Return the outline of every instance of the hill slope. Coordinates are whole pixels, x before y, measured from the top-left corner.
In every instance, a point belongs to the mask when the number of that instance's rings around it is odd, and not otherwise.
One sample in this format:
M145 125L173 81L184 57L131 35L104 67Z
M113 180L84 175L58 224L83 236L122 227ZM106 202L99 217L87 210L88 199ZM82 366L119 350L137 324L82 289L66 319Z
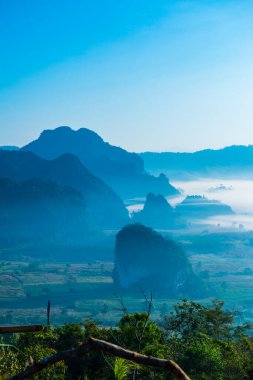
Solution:
M54 160L45 160L30 152L18 151L0 151L0 177L9 178L18 182L35 178L39 178L48 181L52 181L64 186L69 186L77 190L82 193L87 209L95 223L106 229L111 228L118 228L125 224L128 220L128 214L121 199L103 182L88 171L81 163L78 158L70 154L66 154Z
M38 179L34 179L18 183L6 178L0 178L0 237L1 243L15 244L20 243L55 243L64 241L64 243L75 241L75 243L84 241L88 230L88 217L82 195L74 189L58 185L52 182L48 182Z

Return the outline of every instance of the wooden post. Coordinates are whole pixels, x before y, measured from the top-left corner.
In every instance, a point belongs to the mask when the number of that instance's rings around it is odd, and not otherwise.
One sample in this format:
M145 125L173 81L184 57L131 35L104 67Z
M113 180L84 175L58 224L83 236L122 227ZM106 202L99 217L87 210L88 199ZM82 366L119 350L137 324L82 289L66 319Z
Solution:
M50 300L48 300L47 311L47 325L50 326L50 320L51 314L50 316L51 312L51 305Z
M24 333L31 332L42 331L43 330L43 326L41 325L30 325L26 326L0 326L0 334L17 333Z

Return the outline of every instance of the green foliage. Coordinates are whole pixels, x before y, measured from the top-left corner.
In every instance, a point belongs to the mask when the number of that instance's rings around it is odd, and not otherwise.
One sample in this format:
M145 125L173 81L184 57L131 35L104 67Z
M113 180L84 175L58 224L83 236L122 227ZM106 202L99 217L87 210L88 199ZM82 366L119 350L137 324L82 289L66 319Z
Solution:
M46 328L41 332L9 336L6 340L1 343L0 352L0 376L1 380L22 370L28 365L56 352L76 347L91 336L111 342L132 350L162 358L169 358L174 360L188 373L192 380L236 380L248 378L247 372L253 369L253 341L249 325L236 325L237 313L225 311L223 303L216 300L207 306L191 301L183 300L175 305L174 311L166 317L164 323L158 323L152 320L149 314L145 312L124 315L119 321L117 326L112 328L100 328L94 321L88 321L83 324L70 324L55 328ZM120 358L115 358L100 352L91 352L81 358L73 359L61 362L33 377L34 380L45 380L49 378L53 380L91 380L95 379L106 380L134 378L140 380L160 380L171 379L168 375L161 371L149 367L137 366Z
M231 312L226 312L222 309L224 304L222 301L215 300L208 307L193 301L184 300L178 303L174 307L175 311L171 312L169 316L165 318L168 337L179 337L184 341L195 340L199 334L205 334L213 338L222 339L230 338L235 328L233 324L235 316L235 314Z
M129 372L133 369L133 365L132 363L121 358L116 358L114 362L114 374L115 380L122 380L126 379Z
M29 346L25 348L21 356L22 362L26 364L26 365L30 365L41 360L46 357L54 354L58 351L50 347L46 347L43 345L36 344L36 348L33 346ZM64 362L60 362L55 364L55 365L44 370L39 374L33 377L33 380L48 380L50 377L50 380L65 380L65 374L66 368Z
M247 378L247 371L253 367L253 357L252 353L253 345L251 336L249 334L251 327L250 325L243 325L237 326L235 322L238 313L235 313L223 310L224 303L215 299L208 307L195 302L186 300L183 300L176 304L172 313L165 318L165 332L167 341L172 349L174 360L178 362L194 380L233 380Z
M144 352L147 347L153 347L154 352L157 344L162 342L162 330L157 326L155 322L151 320L146 312L140 313L136 312L133 314L127 314L123 316L119 322L119 333L120 339L124 342L124 346L125 346L133 350Z
M20 365L19 358L17 354L14 350L11 349L6 347L1 347L0 350L0 380L4 380L8 378L9 376L13 375L18 372L22 369L22 366Z

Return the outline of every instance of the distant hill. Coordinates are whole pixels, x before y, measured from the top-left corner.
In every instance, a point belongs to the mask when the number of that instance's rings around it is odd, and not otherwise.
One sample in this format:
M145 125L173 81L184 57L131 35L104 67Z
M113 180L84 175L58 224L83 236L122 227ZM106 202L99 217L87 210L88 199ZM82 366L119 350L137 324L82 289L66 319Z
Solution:
M83 166L78 158L70 154L63 155L54 160L46 160L41 158L30 152L20 151L0 151L0 177L5 178L9 178L16 182L20 182L36 178L39 178L47 181L51 181L63 186L69 186L79 191L83 196L87 210L96 224L105 229L119 228L128 222L128 213L123 203L116 193L98 178L93 175Z
M178 217L178 216L174 209L167 201L162 195L154 195L153 193L149 193L146 199L143 210L134 213L132 219L133 223L140 223L153 228L158 229L171 229L178 228L182 222Z
M53 130L46 130L42 132L39 138L22 148L23 151L30 151L45 159L54 159L65 153L70 153L76 155L87 169L107 183L110 186L123 198L129 198L145 196L150 192L160 193L164 195L170 195L178 193L176 189L168 183L168 179L163 175L156 177L150 175L145 171L143 161L141 157L134 153L130 153L121 148L113 146L106 142L96 133L88 129L83 128L75 131L68 127L60 127Z
M135 224L124 227L116 236L115 255L114 284L119 290L128 291L138 291L140 288L146 291L152 290L155 294L159 293L167 296L200 295L203 291L201 284L193 273L192 269L187 257L184 252L174 241L166 239L151 229L140 224Z
M203 196L197 195L188 196L180 203L176 207L176 211L184 217L195 218L200 218L213 216L218 215L230 215L234 213L231 207L216 200L210 200Z
M71 188L58 185L52 182L48 182L38 179L34 179L18 183L6 178L0 178L0 238L1 244L5 243L12 244L27 244L31 243L40 244L58 243L64 241L65 244L72 242L79 243L84 241L89 230L89 220L82 195L77 191Z
M251 178L253 178L253 145L245 146L238 146L230 146L222 149L214 150L209 149L195 152L193 153L174 153L172 152L156 153L149 152L141 153L140 156L144 160L145 166L148 171L155 172L163 171L173 179L188 178L204 176L209 177L218 176L233 178L245 176L248 178L250 173Z
M0 146L0 150L6 150L10 151L15 150L19 150L19 147L15 146Z

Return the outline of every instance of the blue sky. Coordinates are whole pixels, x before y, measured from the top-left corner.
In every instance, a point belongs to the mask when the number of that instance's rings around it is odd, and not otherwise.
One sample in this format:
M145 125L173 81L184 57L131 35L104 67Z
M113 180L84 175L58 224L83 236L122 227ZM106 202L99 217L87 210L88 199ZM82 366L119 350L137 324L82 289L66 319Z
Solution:
M132 151L194 150L208 147L215 148L233 144L253 144L253 104L253 2L249 0L191 0L187 1L141 0L91 0L0 0L0 145L11 144L22 145L38 136L43 129L50 129L62 125L69 125L75 129L85 127L95 130L106 140Z

